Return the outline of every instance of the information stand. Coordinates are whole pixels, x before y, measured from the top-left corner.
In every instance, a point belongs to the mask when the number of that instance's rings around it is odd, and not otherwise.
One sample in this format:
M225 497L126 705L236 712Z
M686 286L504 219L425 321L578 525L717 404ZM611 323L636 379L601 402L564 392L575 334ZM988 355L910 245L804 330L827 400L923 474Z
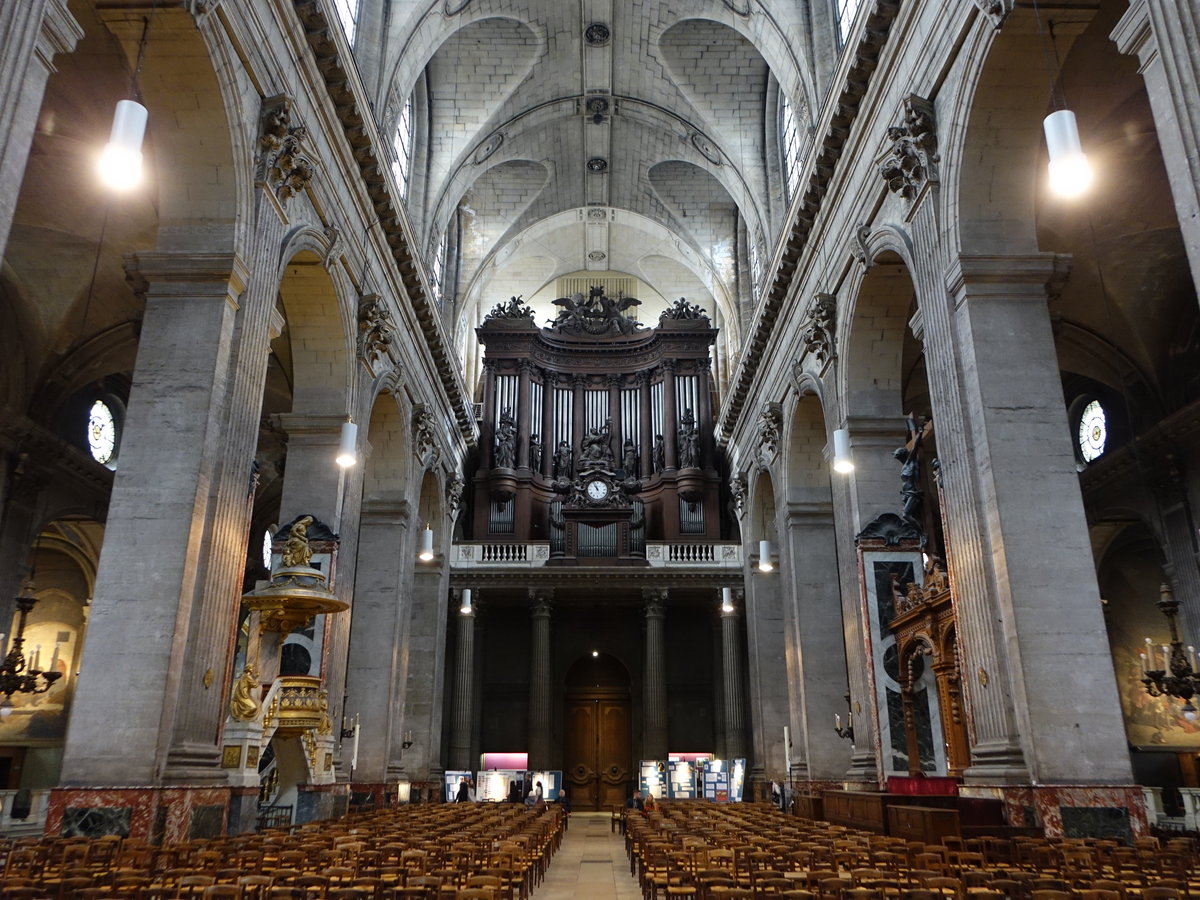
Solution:
M451 771L449 770L444 772L443 780L444 792L443 800L446 802L455 802L460 782L463 777L470 779L474 779L474 773L467 771Z
M668 796L672 799L693 799L697 797L696 768L691 761L684 760L669 761L668 768Z
M644 797L653 796L657 801L668 797L668 785L666 773L667 762L658 760L642 760L639 766L639 789Z

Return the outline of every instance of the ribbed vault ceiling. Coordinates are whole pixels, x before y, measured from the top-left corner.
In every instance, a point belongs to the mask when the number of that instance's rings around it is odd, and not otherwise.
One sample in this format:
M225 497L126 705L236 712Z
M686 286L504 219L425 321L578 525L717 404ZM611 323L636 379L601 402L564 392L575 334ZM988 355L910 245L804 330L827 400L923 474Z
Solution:
M395 4L389 28L385 107L393 117L411 95L417 112L416 164L407 205L426 253L435 253L444 233L461 234L460 270L446 280L446 299L455 304L457 328L470 329L493 304L517 292L529 297L559 276L582 270L632 273L669 301L683 293L730 323L748 294L747 273L736 265L741 247L766 255L783 217L785 202L772 140L779 90L786 90L806 127L810 99L806 66L789 48L803 46L795 2L759 2L750 7L726 0L620 2L463 0ZM658 310L642 307L641 319L652 323Z

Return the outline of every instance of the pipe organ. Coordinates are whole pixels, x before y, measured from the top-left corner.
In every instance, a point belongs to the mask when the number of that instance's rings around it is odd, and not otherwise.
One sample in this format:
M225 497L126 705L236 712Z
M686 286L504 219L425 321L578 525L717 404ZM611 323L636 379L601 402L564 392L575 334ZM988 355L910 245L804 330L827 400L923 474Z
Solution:
M609 298L594 287L587 297L578 294L555 302L562 309L550 326L537 328L531 310L516 299L497 306L477 329L484 356L483 412L471 527L475 541L550 541L550 565L645 564L646 541L719 540L721 531L710 354L717 333L701 309L681 299L663 314L657 327L646 328L625 312L637 299Z

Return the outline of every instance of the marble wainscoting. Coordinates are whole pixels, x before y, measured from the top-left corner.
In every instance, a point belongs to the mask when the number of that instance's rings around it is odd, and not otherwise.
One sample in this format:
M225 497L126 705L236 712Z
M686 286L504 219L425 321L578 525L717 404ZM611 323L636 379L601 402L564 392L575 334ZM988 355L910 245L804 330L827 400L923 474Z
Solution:
M964 785L959 789L962 796L999 798L1004 801L1007 820L1010 825L1025 827L1040 827L1048 837L1089 837L1112 838L1127 841L1150 834L1143 791L1140 786L1084 785L1006 785L1002 786Z
M230 789L223 787L188 788L100 787L96 788L57 788L52 791L46 821L45 834L50 835L98 837L106 835L119 835L146 840L156 844L219 836L225 833L230 800Z
M307 785L298 786L296 795L294 824L301 824L326 819L340 818L348 813L350 796L350 785L346 783Z

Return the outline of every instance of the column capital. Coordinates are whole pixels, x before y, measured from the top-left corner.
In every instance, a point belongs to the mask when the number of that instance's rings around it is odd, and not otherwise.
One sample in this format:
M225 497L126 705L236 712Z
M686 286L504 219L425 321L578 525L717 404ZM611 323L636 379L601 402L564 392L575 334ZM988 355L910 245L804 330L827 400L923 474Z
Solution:
M52 60L54 56L72 52L78 43L84 36L84 31L68 9L66 0L50 0L45 9L38 41L35 48L47 70L54 71Z
M529 588L528 592L531 614L534 618L549 618L552 614L554 595L553 589L543 588Z
M237 254L230 253L162 252L132 252L126 255L124 265L126 277L135 292L141 296L147 295L186 296L197 291L200 285L222 285L230 296L229 302L236 308L234 297L241 295L249 280L249 269Z
M1152 28L1147 0L1130 0L1129 7L1109 36L1122 54L1136 55L1143 64L1158 51L1158 43Z
M642 592L645 616L647 619L654 618L662 618L665 614L665 608L669 593L668 589L658 588L644 588Z
M1057 285L1066 279L1070 269L1070 256L1053 252L1003 256L962 254L950 264L946 280L948 292L956 298L964 295L1001 297L1008 299L1023 298L1045 300L1047 293L1057 291Z
M833 504L829 501L820 501L818 502L788 502L785 511L785 521L788 527L833 524Z
M309 443L320 444L330 442L337 443L340 439L341 427L346 421L346 415L340 414L277 413L271 417L273 422L287 433L289 439L298 438Z

